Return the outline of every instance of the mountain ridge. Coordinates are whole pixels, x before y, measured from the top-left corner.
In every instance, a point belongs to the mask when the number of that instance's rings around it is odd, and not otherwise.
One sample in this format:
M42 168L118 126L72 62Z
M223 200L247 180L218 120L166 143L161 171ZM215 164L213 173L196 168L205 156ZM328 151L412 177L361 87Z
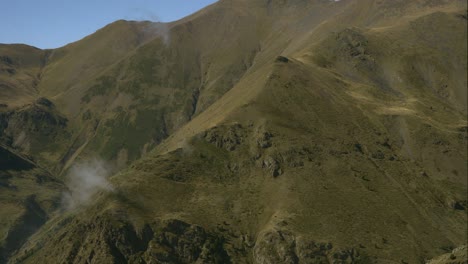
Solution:
M155 24L119 21L78 42L52 52L43 71L39 63L44 51L36 51L32 66L21 68L17 58L0 49L1 67L27 73L21 76L2 71L0 81L7 80L10 90L21 89L8 80L35 79L38 71L42 73L35 96L18 100L27 107L17 107L5 99L7 106L0 108L1 143L34 158L37 164L51 171L62 185L72 165L96 155L113 163L117 171L109 179L113 190L98 190L92 204L67 212L56 212L19 246L6 252L10 263L48 262L57 263L420 263L448 252L466 243L467 138L466 101L466 3L462 1L302 1L233 1L223 0L188 17L147 32Z

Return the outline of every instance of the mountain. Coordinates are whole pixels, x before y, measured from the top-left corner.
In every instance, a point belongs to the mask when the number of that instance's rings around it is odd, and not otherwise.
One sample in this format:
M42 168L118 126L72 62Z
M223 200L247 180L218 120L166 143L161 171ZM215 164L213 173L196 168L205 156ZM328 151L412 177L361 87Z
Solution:
M49 219L60 206L60 198L65 186L48 172L40 168L30 160L16 153L4 146L0 145L0 187L2 191L0 194L0 221L1 225L0 232L2 239L0 245L0 262L5 263L9 255L17 249Z
M249 0L222 0L194 14L173 23L118 21L77 42L55 50L41 50L23 45L0 45L0 142L7 159L0 171L8 183L1 184L1 212L9 212L11 204L24 204L22 211L10 217L2 213L2 262L13 263L418 263L451 259L443 255L467 244L467 1L429 0L401 1L379 0ZM69 192L78 192L69 180L81 163L97 157L109 163L109 187L98 189L90 201L68 209L63 203ZM30 184L35 174L45 175L47 184ZM466 255L456 253L454 261L466 262ZM93 177L101 169L84 170ZM17 163L28 168L21 169L9 168Z

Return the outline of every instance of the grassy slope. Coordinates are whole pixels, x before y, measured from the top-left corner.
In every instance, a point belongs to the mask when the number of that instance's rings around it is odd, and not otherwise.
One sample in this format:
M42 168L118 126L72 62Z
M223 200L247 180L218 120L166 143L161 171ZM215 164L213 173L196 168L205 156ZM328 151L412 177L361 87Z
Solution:
M258 40L256 36L256 29L247 26L254 23L251 16L242 15L244 11L226 12L225 8L220 7L216 12L207 13L201 12L188 22L176 22L168 25L159 23L118 21L77 42L56 50L49 51L37 90L40 95L53 101L61 113L68 119L67 130L71 134L69 142L61 142L62 147L51 154L48 163L59 163L54 169L59 170L65 168L81 155L95 154L114 161L121 167L143 155L171 133L207 107L239 80L251 64L258 49ZM215 34L222 31L222 25L234 22L232 30L221 35ZM240 46L236 39L247 39ZM241 31L234 30L238 28L246 29Z
M258 1L222 1L204 13L195 15L194 20L206 19L212 21L214 14L234 3L236 9L257 16L261 40L260 51L244 76L228 92L185 125L178 129L149 155L112 178L117 190L111 194L102 194L96 205L72 216L63 216L70 224L62 225L59 220L49 223L18 256L27 262L56 261L82 262L87 259L96 263L174 258L180 262L207 261L211 255L222 259L226 251L233 262L282 263L301 261L340 259L340 254L349 261L418 263L466 242L466 208L466 172L466 88L466 53L466 20L460 17L467 7L461 2L423 1L318 2L309 6L298 0L284 8L282 1L272 1L266 7ZM181 238L187 233L172 230L166 221L176 218L200 226L222 241L222 248L199 255L196 248L185 251L182 241L167 238L169 232ZM152 44L141 48L128 58L139 62L138 55L165 53ZM320 14L340 14L324 21L306 15L312 10ZM200 249L212 244L196 231L191 237L205 241ZM260 17L280 12L284 21ZM274 60L282 53L290 58L288 63ZM174 26L191 28L187 19ZM63 241L84 241L89 247ZM220 68L233 58L218 61ZM329 241L333 246L318 250ZM206 87L206 99L213 90ZM224 58L216 49L216 58ZM298 17L297 24L287 23ZM188 52L185 45L179 49ZM190 53L183 58L193 58ZM214 67L213 74L220 74ZM165 73L161 68L156 74Z
M64 185L49 173L30 161L16 154L3 146L0 146L0 215L2 216L0 220L0 262L4 263L13 252L21 247L28 237L43 225L58 207Z
M4 110L7 106L12 107L20 106L27 103L31 102L37 94L37 84L39 83L41 70L44 64L46 52L30 46L24 45L9 45L1 44L0 47L0 104L4 105L0 109L0 110Z

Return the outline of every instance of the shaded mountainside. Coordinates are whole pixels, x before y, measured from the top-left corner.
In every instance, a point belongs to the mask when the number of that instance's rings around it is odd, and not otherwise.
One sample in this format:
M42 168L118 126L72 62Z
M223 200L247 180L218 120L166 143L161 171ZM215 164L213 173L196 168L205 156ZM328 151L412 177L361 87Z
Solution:
M31 187L27 176L11 192L20 195L26 209L13 220L2 216L3 223L34 221L32 230L6 231L22 233L20 241L12 242L4 235L3 259L13 263L421 263L430 260L449 261L456 252L456 261L464 262L467 258L454 249L467 243L467 63L466 2L435 0L402 1L254 0L223 0L191 16L170 24L118 21L77 42L56 50L44 51L17 46L4 46L0 52L1 65L16 72L3 71L9 88L1 91L13 102L0 107L1 143L29 158L17 160L30 171L40 165L61 176L78 160L97 155L111 161L121 170L111 178L112 190L98 193L92 205L50 216L55 207L40 201L57 201L54 195L64 188L59 181ZM1 172L11 173L14 168L2 168ZM26 81L37 80L29 87Z
M31 158L44 165L49 165L57 159L57 152L64 149L69 136L67 129L68 120L59 112L51 101L42 97L33 102L17 108L0 111L0 128L2 132L0 139L2 143L28 155Z
M34 234L48 219L58 207L62 192L65 187L61 182L46 171L40 168L30 160L15 153L5 147L0 145L0 237L0 262L5 263L10 255L16 250L20 248L30 235Z

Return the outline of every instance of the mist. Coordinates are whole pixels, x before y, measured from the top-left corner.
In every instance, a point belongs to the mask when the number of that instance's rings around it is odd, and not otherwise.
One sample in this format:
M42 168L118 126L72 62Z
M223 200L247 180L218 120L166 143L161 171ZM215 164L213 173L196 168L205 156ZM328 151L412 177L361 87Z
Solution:
M157 37L160 37L165 45L168 46L169 46L170 42L170 31L168 26L167 25L167 24L160 22L154 22L153 20L153 23L145 29L149 32L147 33L149 33Z
M144 29L145 33L155 37L160 37L165 45L168 46L170 43L170 35L169 28L167 23L162 22L158 15L150 10L150 8L133 7L135 8L131 8L130 13L125 19L140 21L148 21L153 22Z
M88 205L91 201L94 195L101 191L113 191L113 188L111 184L108 180L108 178L111 174L112 170L110 165L103 161L98 159L94 159L86 161L80 162L72 166L67 175L65 182L69 191L63 194L63 208L70 210L82 206Z

